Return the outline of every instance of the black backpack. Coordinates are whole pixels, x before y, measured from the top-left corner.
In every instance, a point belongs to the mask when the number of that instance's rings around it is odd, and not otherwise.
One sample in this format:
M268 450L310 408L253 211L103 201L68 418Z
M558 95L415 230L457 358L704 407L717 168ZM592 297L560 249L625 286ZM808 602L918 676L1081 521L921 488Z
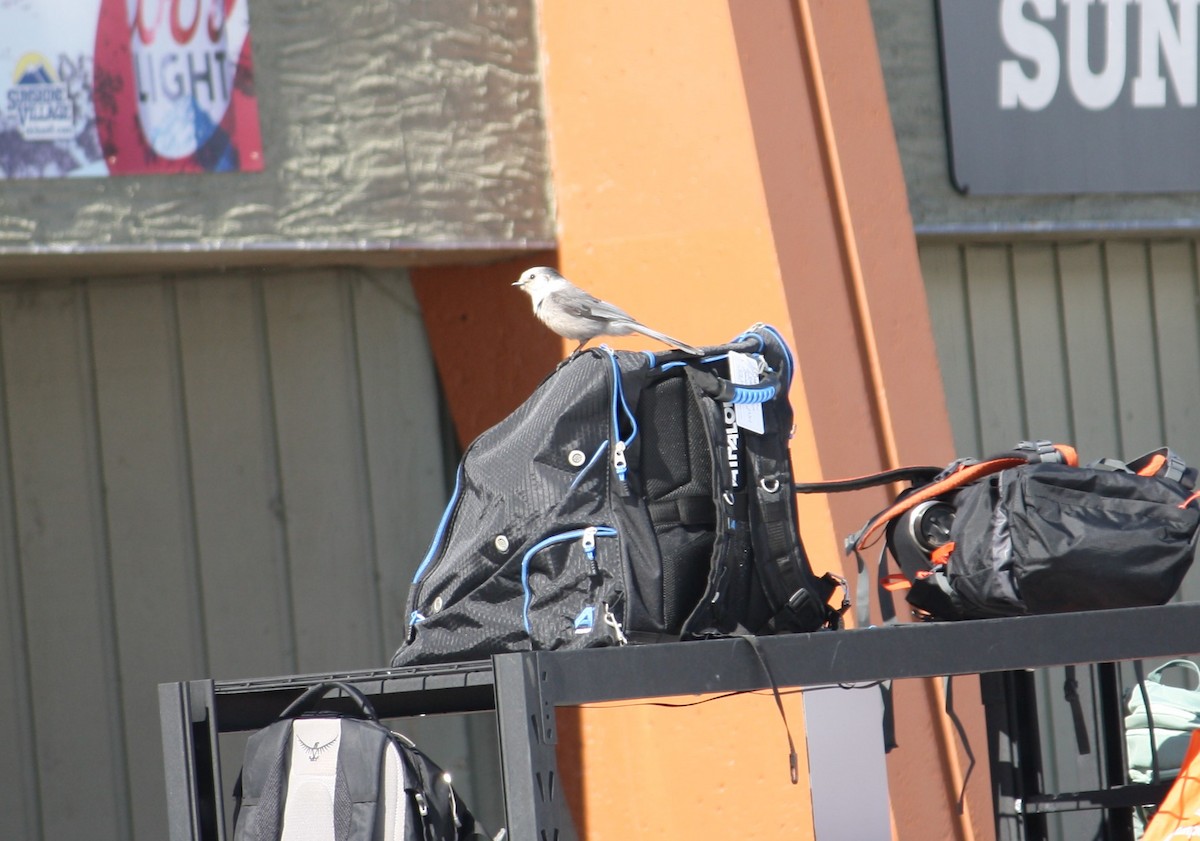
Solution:
M455 491L407 596L407 637L391 661L393 666L484 658L498 652L573 648L741 633L766 634L834 627L841 614L827 603L841 579L815 576L799 538L788 445L793 419L786 392L794 369L790 352L774 329L758 325L729 344L696 356L678 350L659 354L594 348L569 356L514 413L472 442L459 465Z
M311 687L284 710L274 723L252 734L246 743L243 768L234 789L235 805L233 841L277 841L287 832L288 838L327 838L342 841L463 841L486 838L469 809L460 800L447 773L406 738L382 725L367 698L353 685L332 680ZM338 690L350 697L358 710L350 716L314 710L324 696Z
M924 618L965 619L1164 604L1172 598L1194 558L1200 514L1193 491L1197 473L1166 447L1128 462L1106 458L1080 467L1073 447L1042 441L1021 443L1015 449L983 460L961 459L944 468L907 468L843 483L843 487L863 487L905 477L913 485L847 540L847 552L857 554L880 540L900 566L900 574L885 575L886 555L881 549L880 582L888 589L907 589L907 600ZM822 490L820 482L801 489Z

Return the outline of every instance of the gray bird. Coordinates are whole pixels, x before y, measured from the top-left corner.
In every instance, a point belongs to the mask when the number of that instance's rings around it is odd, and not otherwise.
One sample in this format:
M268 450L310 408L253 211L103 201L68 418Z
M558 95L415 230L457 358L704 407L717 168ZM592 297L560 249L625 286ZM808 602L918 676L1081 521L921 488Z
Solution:
M635 332L699 356L702 352L697 348L643 325L619 307L595 297L574 285L551 267L536 267L527 270L512 284L528 294L532 300L534 313L540 321L561 337L578 341L577 352L591 339L601 336L619 336Z

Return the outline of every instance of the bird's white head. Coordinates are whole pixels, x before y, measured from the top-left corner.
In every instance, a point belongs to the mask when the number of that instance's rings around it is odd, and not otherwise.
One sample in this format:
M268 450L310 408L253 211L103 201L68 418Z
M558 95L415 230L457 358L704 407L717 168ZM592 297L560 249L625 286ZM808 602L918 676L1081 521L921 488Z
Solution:
M518 289L524 289L528 293L535 296L544 291L547 287L551 287L555 283L563 280L563 276L559 274L548 266L534 266L534 269L527 269L511 284Z
M549 267L533 267L525 271L512 285L521 289L531 296L535 301L539 301L558 284L565 283L565 279L554 269Z

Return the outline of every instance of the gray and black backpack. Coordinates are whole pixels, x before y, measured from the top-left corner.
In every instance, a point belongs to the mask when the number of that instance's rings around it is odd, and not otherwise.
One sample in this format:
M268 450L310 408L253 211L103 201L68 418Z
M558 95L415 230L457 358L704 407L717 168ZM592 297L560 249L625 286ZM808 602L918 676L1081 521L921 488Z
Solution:
M235 787L234 841L486 841L487 837L453 787L450 775L405 737L381 723L367 697L351 684L330 680L312 686L280 713L276 721L248 737L242 771ZM322 698L339 691L351 700L354 712L343 714L320 710Z
M392 661L393 666L480 659L499 652L574 648L737 634L767 634L835 627L848 602L835 609L828 603L842 579L814 574L799 537L788 444L793 424L787 393L793 370L791 353L773 328L758 325L727 344L700 354L613 351L605 346L578 352L563 362L514 413L475 440L460 461L454 494L413 582L407 601L407 635Z

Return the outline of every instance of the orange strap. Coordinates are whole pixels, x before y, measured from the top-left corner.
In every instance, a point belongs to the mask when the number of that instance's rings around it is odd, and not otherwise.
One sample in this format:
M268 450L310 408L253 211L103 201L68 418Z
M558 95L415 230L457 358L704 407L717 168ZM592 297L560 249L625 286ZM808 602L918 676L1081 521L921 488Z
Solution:
M955 547L955 541L950 541L932 550L930 557L931 561L934 565L942 566L947 563Z
M882 527L888 522L926 500L935 498L950 491L997 472L1029 463L1027 459L1015 456L1007 456L964 466L947 477L902 498L877 516L856 542L855 548L864 548Z
M880 584L886 591L893 592L910 589L912 584L903 573L892 573L882 578ZM945 565L954 547L954 542L949 542L931 552L931 561L936 566ZM932 574L934 570L919 570L916 575L917 579L925 578Z
M854 547L860 549L866 546L886 523L924 501L934 498L983 477L1007 469L1033 463L1034 452L1024 456L1018 449L1011 455L1005 454L976 463L965 465L940 481L931 484L899 500L890 507L876 516L855 542ZM1072 446L1063 444L1052 444L1053 449L1060 453L1066 466L1078 467L1078 454Z
M1063 444L1053 444L1053 448L1063 456L1064 462L1067 466L1078 467L1078 456L1076 450L1071 446Z
M1179 509L1185 509L1192 503L1199 499L1200 499L1200 491L1196 491L1181 503L1178 506Z
M1167 459L1165 455L1161 453L1156 453L1148 459L1146 464L1137 471L1137 475L1145 477L1152 477L1158 474L1158 473L1166 463Z

